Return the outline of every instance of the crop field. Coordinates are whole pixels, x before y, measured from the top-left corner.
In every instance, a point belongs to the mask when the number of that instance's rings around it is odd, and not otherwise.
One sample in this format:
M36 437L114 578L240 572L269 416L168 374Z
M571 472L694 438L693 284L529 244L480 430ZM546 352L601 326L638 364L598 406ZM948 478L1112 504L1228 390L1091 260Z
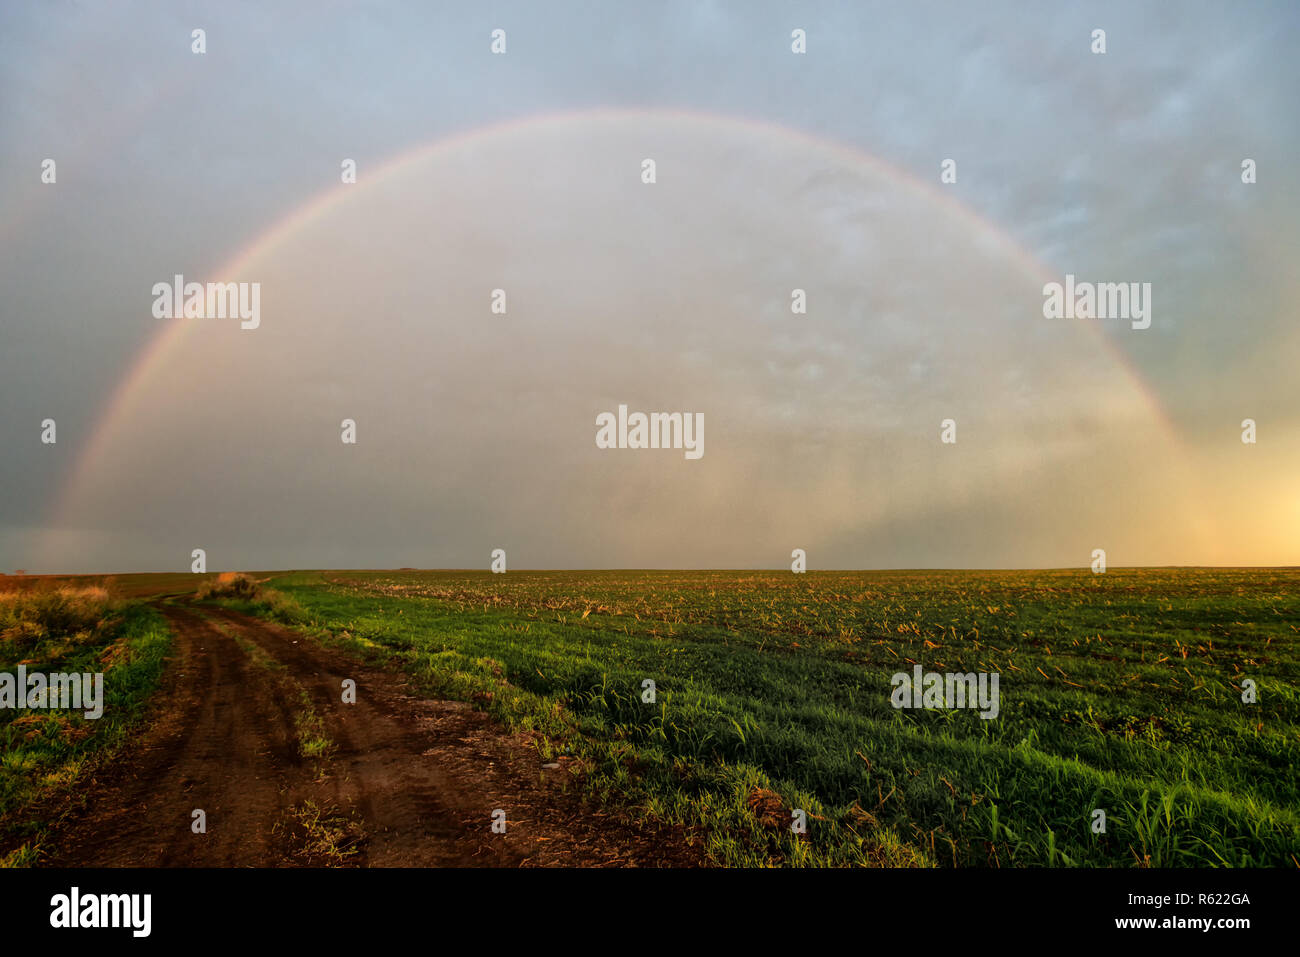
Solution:
M507 572L300 572L272 577L273 601L243 605L318 638L402 666L428 695L472 700L571 772L574 788L631 814L683 825L716 865L1055 866L1107 867L1300 866L1300 571L1289 569L1114 569L1025 572ZM997 716L971 708L895 708L895 676L926 672L998 675Z

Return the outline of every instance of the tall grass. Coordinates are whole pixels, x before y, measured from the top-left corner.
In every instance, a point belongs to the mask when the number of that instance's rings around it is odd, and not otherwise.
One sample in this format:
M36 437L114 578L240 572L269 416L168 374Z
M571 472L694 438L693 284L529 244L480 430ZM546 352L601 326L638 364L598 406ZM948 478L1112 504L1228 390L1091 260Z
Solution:
M26 655L64 651L67 647L98 642L111 628L115 616L120 614L124 603L103 586L75 587L67 585L47 586L39 583L29 589L10 589L0 593L0 656L6 661L13 658L17 664Z
M227 607L256 614L290 624L301 622L304 617L302 609L292 598L280 591L268 588L245 573L224 572L214 578L201 583L195 594L196 600L212 602Z
M200 600L219 599L252 600L259 595L259 584L246 573L222 572L215 577L201 582L196 592L196 597Z

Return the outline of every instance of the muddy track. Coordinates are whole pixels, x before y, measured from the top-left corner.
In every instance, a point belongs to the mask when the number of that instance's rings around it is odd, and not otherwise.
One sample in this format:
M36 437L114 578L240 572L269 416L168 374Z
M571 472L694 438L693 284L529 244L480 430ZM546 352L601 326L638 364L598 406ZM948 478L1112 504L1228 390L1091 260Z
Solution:
M415 697L400 673L364 665L295 632L224 609L161 603L175 636L175 647L151 719L135 742L79 789L84 799L55 825L46 846L54 851L45 863L60 866L699 866L702 854L675 831L646 829L602 812L583 802L566 769L543 769L533 748L466 704ZM343 680L356 681L356 704L342 704ZM195 808L206 812L206 834L191 829ZM505 811L506 833L493 833L493 813ZM325 740L324 755L303 750L304 741Z

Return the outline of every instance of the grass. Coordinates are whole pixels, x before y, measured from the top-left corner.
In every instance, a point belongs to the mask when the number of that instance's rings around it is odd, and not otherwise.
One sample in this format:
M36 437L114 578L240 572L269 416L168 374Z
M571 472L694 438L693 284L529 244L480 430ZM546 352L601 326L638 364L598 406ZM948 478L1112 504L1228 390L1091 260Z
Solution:
M148 606L119 599L108 589L95 585L81 587L40 583L33 588L12 588L0 593L0 672L14 673L19 664L30 672L104 673L103 714L99 719L86 719L81 711L0 709L0 835L12 850L0 859L0 866L28 866L39 861L46 828L39 813L28 813L35 803L59 791L72 788L92 765L118 749L140 718L145 703L157 685L172 641L163 616Z
M300 707L295 716L295 729L298 739L300 753L306 758L319 760L327 757L334 750L335 745L328 735L323 721L316 712L309 697L305 691L299 691Z
M309 862L323 866L339 867L352 863L361 850L365 839L363 830L357 821L341 812L337 807L323 808L311 799L291 807L288 830L294 845Z
M595 796L701 832L712 860L729 865L1141 866L1300 866L1300 790L1293 770L1300 760L1300 572L1293 570L1113 569L1101 576L1083 572L594 572L590 573L360 572L285 575L273 581L276 592L234 604L405 668L430 695L477 701L512 730L533 732L542 759L569 754ZM937 672L998 672L1002 713L983 721L974 710L894 710L890 677L917 664ZM787 826L794 808L807 812L807 834ZM1242 703L1246 678L1258 686L1258 702ZM1095 809L1105 811L1106 833L1091 829ZM655 681L655 702L642 699L646 679Z
M196 599L259 615L289 624L300 623L303 619L301 607L283 592L264 587L263 581L246 574L225 572L200 584L195 594Z
M259 589L257 581L250 576L242 573L223 572L200 583L194 596L199 600L222 599L249 600L257 596Z

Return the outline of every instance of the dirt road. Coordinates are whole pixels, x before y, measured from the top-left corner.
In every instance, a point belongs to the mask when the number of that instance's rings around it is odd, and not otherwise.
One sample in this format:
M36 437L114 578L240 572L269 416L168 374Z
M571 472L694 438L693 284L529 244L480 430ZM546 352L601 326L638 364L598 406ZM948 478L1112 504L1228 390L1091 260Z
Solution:
M566 769L542 769L536 751L492 724L487 716L462 703L430 701L412 695L400 673L370 667L287 629L223 609L160 603L175 633L175 649L149 722L139 739L77 790L82 798L52 830L50 864L58 866L691 866L700 864L700 852L673 831L653 832L615 819L584 804ZM343 680L356 681L356 704L341 703ZM505 811L505 834L493 832L493 813ZM194 832L194 810L204 811L207 832Z

